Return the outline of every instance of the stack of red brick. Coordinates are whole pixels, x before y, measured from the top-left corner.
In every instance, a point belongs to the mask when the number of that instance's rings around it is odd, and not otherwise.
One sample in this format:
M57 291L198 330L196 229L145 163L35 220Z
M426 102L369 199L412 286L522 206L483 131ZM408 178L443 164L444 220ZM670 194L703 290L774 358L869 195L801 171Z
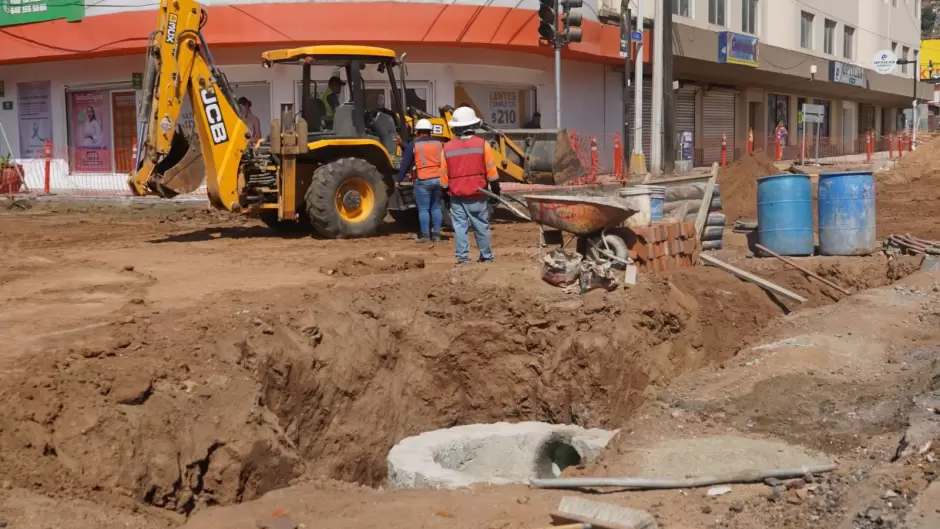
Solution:
M695 234L694 222L654 222L651 226L644 228L638 228L631 230L625 230L625 240L629 248L629 255L636 263L640 271L659 273L692 266L697 261L700 250L699 241Z

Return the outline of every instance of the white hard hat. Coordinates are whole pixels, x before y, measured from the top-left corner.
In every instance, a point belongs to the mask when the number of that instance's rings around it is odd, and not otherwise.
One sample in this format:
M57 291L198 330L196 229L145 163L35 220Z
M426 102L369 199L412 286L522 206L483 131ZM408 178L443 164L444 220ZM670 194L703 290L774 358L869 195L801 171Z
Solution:
M460 107L453 111L451 122L450 120L449 125L452 127L469 127L481 123L481 121L477 116L472 107Z
M433 131L433 127L431 123L428 119L421 119L417 121L417 122L414 128L415 131Z

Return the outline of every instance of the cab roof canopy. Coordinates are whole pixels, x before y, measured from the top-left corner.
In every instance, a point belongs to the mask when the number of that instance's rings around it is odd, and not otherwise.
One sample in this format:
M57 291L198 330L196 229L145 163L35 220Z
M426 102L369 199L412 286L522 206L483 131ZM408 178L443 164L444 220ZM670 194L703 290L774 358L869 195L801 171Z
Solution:
M288 64L304 64L309 58L310 64L336 66L344 66L354 59L366 63L381 63L395 60L396 56L393 50L377 47L353 45L318 45L289 49L273 50L262 53L263 62L267 64L275 63Z

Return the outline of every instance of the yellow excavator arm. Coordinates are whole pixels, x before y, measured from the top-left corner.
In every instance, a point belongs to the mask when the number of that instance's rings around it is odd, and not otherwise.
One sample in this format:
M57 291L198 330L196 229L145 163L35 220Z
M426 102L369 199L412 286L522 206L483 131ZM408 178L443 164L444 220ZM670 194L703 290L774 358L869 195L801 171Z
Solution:
M160 0L158 29L150 37L144 84L144 96L139 120L142 126L135 169L128 182L132 191L138 195L155 195L170 197L193 191L205 181L210 202L217 207L232 211L239 210L239 168L249 146L249 129L240 115L225 77L216 67L200 30L207 20L207 14L196 1L188 0ZM184 131L178 122L183 103L188 95L193 111L195 131Z

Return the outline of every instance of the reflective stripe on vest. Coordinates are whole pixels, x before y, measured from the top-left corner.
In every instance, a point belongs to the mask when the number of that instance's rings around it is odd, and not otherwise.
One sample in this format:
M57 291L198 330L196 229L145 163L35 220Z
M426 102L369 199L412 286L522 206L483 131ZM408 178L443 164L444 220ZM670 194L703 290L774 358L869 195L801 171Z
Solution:
M477 189L486 187L485 139L475 136L464 139L456 138L449 141L444 148L444 153L448 168L449 192L452 196L471 198L478 198L483 196Z
M335 115L335 111L328 101L328 96L334 93L331 89L327 88L320 96L320 100L324 103L326 113L326 117L332 117Z
M428 140L414 143L414 148L416 176L417 180L425 180L437 178L442 178L442 185L446 185L445 173L442 169L443 145L437 141Z

